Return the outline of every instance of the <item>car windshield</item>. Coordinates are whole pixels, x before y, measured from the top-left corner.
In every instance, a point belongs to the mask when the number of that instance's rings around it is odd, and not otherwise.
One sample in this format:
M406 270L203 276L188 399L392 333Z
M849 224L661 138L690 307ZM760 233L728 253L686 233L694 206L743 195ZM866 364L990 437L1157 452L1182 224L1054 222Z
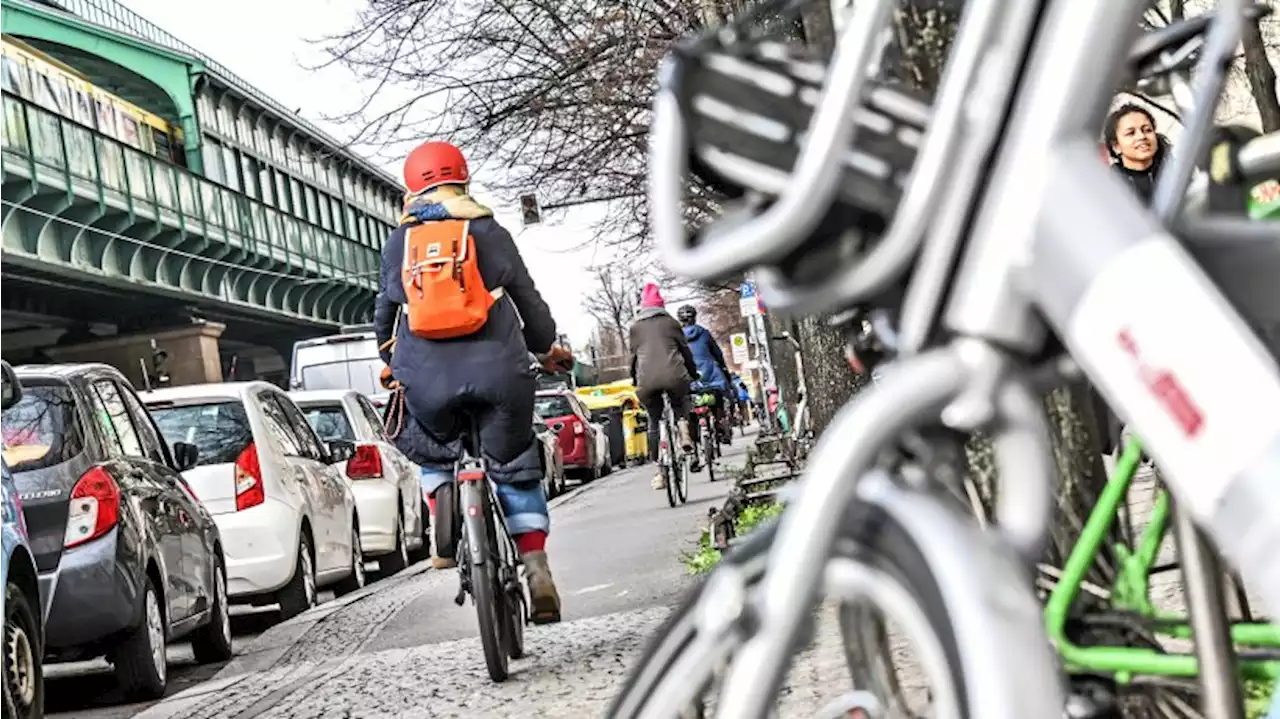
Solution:
M352 389L364 394L376 394L384 391L377 379L383 364L380 358L332 362L307 366L301 370L302 389L310 390Z
M541 417L545 419L562 417L573 414L572 406L567 398L561 395L538 396L535 401L535 412Z
M162 434L171 447L178 441L196 445L199 449L197 466L230 463L235 461L240 454L253 440L252 429L242 403L238 400L221 400L167 406L163 403L152 403L147 406Z
M355 433L343 408L337 404L331 405L305 405L301 407L309 423L323 442L334 440L356 441Z
M3 457L11 472L18 473L48 468L68 461L79 455L83 448L83 430L80 424L73 393L65 383L53 381L23 380L23 395L18 403L3 411L2 428L4 444Z

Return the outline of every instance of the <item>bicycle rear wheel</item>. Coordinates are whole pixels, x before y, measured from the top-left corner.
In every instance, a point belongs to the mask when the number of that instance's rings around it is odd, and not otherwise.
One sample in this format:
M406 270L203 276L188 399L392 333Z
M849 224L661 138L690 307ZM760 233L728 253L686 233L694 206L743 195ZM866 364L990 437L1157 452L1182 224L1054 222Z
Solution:
M676 498L679 504L684 504L687 500L687 492L690 470L690 454L683 453L673 462L675 480L676 494Z
M709 420L703 420L702 432L703 452L703 458L707 471L709 481L714 482L716 480L714 463L718 453L717 452L720 438L718 434L718 430L713 422Z
M482 482L468 482L461 484L462 507L479 507L480 511L473 515L469 510L466 522L468 551L460 558L467 562L472 599L477 613L478 627L488 672L493 682L503 682L509 677L509 615L506 609L505 594L500 575L500 563L489 493ZM476 564L477 548L481 562Z

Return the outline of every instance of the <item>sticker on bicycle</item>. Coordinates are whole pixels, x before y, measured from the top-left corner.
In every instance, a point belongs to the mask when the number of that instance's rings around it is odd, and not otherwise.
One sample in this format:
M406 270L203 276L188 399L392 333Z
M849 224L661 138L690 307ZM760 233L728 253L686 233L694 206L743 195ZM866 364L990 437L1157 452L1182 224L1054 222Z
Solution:
M1073 351L1117 412L1133 424L1185 506L1204 521L1210 519L1229 484L1280 437L1280 374L1270 356L1201 271L1173 241L1160 236L1125 250L1098 274L1077 307L1068 328Z

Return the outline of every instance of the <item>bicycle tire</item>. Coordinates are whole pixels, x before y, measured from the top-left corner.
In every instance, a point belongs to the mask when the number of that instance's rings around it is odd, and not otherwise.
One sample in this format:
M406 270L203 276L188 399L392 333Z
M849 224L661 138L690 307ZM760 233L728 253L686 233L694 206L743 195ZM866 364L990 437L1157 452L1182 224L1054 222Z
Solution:
M682 454L680 458L676 461L676 483L678 504L684 505L687 501L688 491L688 485L690 470L690 455L686 454Z
M945 602L924 558L907 531L882 508L874 505L860 505L851 513L859 518L848 521L845 526L859 528L839 538L833 547L832 558L850 558L884 571L916 600L934 637L939 642L951 675L948 679L954 689L961 717L972 719L966 693L965 675L957 640ZM713 669L709 668L705 679L669 672L674 667L688 668L680 656L694 646L697 633L695 608L718 568L685 597L656 633L609 709L609 719L636 719L643 715L646 704L661 683L668 680L678 682L701 681L705 684L699 691L704 693L713 680ZM748 589L757 584L764 575L769 550L776 532L776 521L748 535L744 542L726 554L720 564L741 567ZM684 708L681 716L698 716L706 707L698 705ZM865 688L854 679L850 687Z
M709 421L704 421L704 429L708 431L703 434L704 456L704 460L708 475L708 479L711 483L716 481L714 462L717 454L716 450L720 439L717 433L714 429L714 424Z
M504 646L510 659L522 659L525 654L525 628L528 615L528 605L523 585L519 580L517 563L511 540L504 526L501 540L495 537L494 556L501 557L501 585L504 589L501 611L504 619L503 628L504 632L503 639ZM495 522L505 520L495 514ZM503 546L508 550L504 553L500 551Z
M480 541L484 549L484 563L478 566L471 564L470 551L463 558L469 566L471 592L477 615L478 627L487 669L491 680L497 683L505 681L509 675L509 655L504 636L503 624L505 620L500 579L498 575L498 558L496 554L492 515L487 488L469 488L473 491L480 491L483 515L485 519L485 537L469 537L467 542ZM467 501L459 504L471 506Z

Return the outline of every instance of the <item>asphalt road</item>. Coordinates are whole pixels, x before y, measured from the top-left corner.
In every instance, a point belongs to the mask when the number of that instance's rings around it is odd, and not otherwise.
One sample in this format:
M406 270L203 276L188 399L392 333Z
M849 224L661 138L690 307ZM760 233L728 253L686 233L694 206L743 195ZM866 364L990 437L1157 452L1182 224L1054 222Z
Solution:
M170 696L156 705L122 705L105 663L51 669L49 715L100 719L135 716L150 719L367 716L599 716L650 632L662 621L670 604L692 585L680 555L693 550L708 511L727 491L729 482L708 482L706 472L693 475L687 505L669 508L663 492L650 489L653 464L622 470L553 500L549 554L564 606L561 624L527 629L528 657L512 664L512 677L500 686L489 682L478 642L474 607L452 603L457 590L457 572L428 570L423 564L275 627L262 618L238 621L246 633L236 638L237 658L223 667L196 667L184 646L171 647L173 689ZM738 436L725 461L738 463L747 441Z

